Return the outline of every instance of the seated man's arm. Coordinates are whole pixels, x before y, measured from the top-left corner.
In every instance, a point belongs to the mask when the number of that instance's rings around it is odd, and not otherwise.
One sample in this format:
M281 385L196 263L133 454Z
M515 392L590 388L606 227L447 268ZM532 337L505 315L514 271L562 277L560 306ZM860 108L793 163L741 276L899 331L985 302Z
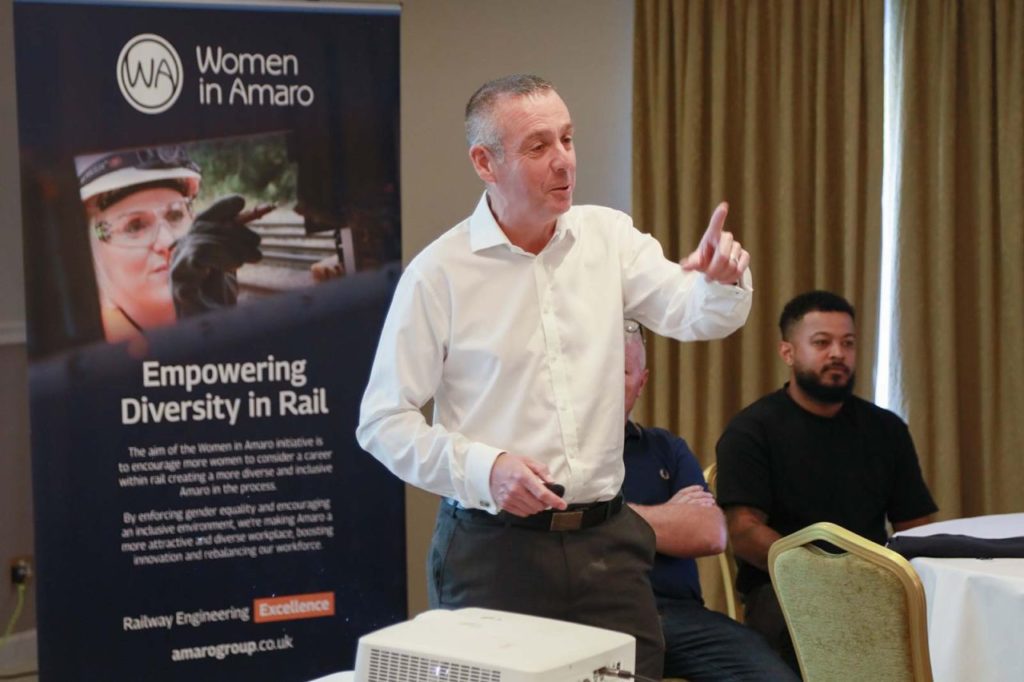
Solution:
M652 528L656 535L656 549L659 553L676 557L691 558L717 554L724 551L726 544L725 519L719 507L715 504L713 496L697 484L680 490L667 502L657 505L629 504Z
M730 542L734 557L766 573L769 547L782 535L768 525L769 514L775 511L771 446L764 427L765 418L748 408L733 418L716 445L717 467L717 497L725 512Z
M767 562L769 547L782 536L767 525L767 514L757 508L746 506L731 506L726 512L729 535L732 541L732 548L735 556L764 571L769 571Z
M923 477L914 443L906 424L898 418L894 417L896 425L894 429L895 433L889 439L895 449L897 463L891 497L887 506L887 515L895 533L930 523L934 520L934 514L938 509Z

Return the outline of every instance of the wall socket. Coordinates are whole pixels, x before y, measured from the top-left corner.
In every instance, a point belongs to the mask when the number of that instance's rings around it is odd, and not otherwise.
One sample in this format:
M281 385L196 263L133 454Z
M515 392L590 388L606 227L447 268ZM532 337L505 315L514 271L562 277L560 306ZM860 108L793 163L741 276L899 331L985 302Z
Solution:
M25 584L27 585L31 579L33 574L32 556L21 556L12 559L10 565L10 578L12 585L16 586Z

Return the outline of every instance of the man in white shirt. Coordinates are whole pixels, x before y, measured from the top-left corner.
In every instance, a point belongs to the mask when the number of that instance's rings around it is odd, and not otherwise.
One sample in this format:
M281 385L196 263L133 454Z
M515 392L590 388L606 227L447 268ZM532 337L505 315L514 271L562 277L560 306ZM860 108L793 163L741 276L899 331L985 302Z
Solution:
M744 324L751 304L749 254L723 228L727 207L719 205L698 248L679 264L666 259L655 239L636 230L627 214L596 206L571 206L576 174L573 126L567 107L549 82L534 76L510 76L486 83L472 96L465 111L470 160L487 189L472 215L433 242L410 263L396 289L361 408L358 442L404 481L448 498L440 508L428 568L431 607L484 606L576 621L631 633L638 638L637 672L650 677L661 677L661 631L647 575L654 553L654 534L646 523L622 504L623 393L607 386L608 373L623 372L622 318L632 317L656 332L683 341L722 338ZM419 410L433 398L434 423L428 424ZM544 484L564 486L562 497Z

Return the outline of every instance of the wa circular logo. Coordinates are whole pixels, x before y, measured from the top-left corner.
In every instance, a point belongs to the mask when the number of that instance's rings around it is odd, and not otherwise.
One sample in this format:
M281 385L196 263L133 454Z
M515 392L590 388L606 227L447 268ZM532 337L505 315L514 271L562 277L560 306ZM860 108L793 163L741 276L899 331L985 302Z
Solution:
M181 93L183 72L181 60L173 46L166 39L154 34L139 34L128 41L121 50L116 67L118 84L122 94L131 106L142 113L157 114L167 110L175 103Z

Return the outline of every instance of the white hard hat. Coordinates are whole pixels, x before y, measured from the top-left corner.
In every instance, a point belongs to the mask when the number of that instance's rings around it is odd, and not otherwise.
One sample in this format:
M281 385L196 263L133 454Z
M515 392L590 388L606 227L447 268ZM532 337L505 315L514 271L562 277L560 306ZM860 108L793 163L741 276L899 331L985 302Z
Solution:
M181 180L187 197L193 197L197 194L201 177L200 169L187 155L182 146L163 146L97 154L82 155L75 158L76 170L79 179L81 199L85 201L97 195L131 186L163 180Z

